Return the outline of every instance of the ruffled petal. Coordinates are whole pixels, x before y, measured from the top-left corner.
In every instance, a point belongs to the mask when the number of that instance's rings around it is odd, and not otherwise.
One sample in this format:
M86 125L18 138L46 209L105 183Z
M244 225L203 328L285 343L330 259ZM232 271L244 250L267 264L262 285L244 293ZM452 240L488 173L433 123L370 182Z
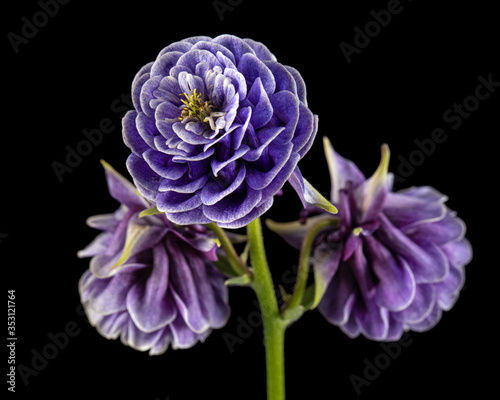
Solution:
M368 258L372 269L378 279L378 283L374 299L380 307L383 307L391 311L399 311L405 309L413 301L416 290L415 280L411 270L407 263L402 259L393 256L384 245L380 243L372 236L363 237L363 247Z
M172 284L170 287L175 302L182 317L191 330L198 333L205 331L210 325L206 315L203 313L200 302L200 295L197 290L195 279L186 256L181 250L176 242L167 236L167 244L172 251L169 255L170 273Z
M421 284L416 286L415 296L412 302L408 307L401 311L392 313L392 316L398 321L402 323L411 323L415 324L421 322L430 314L434 307L437 295L435 285L429 284Z
M146 81L148 81L150 77L150 71L152 66L155 62L150 62L145 65L138 71L133 80L132 85L131 92L132 96L132 100L134 107L138 112L142 112L140 100L140 95L142 87Z
M352 182L353 186L357 186L365 180L364 176L353 162L342 157L334 150L328 138L324 136L323 141L325 155L328 165L331 182L331 194L330 198L333 203L337 204L339 201L339 192L347 187L347 182Z
M165 250L162 245L156 245L153 249L153 265L149 276L133 285L129 290L126 301L127 306L130 316L139 329L145 332L152 332L162 328L174 320L177 314L177 310L172 297L167 294L169 277L169 267L168 258Z
M357 288L355 279L350 269L348 264L342 263L333 277L325 292L321 301L318 307L319 310L328 321L335 325L343 325L347 323L357 299Z
M426 318L421 321L417 323L412 323L406 324L410 329L417 332L423 332L427 331L435 326L440 320L442 316L442 311L436 302L433 308Z
M172 349L185 349L190 348L196 344L199 341L205 338L209 334L211 330L207 330L200 334L193 332L191 328L187 325L185 321L179 316L173 322L169 327L172 334Z
M297 167L290 176L288 181L292 186L298 195L304 207L318 207L332 214L336 214L338 212L335 206L334 206L323 196L307 181L303 177L298 167Z
M230 223L247 215L259 204L262 198L262 193L249 187L250 185L242 184L238 189L225 197L215 204L211 205L203 205L203 212L206 217L215 222L226 223Z
M462 220L455 217L453 213L447 213L443 219L433 222L416 224L401 230L415 241L427 241L441 245L451 242L457 241L463 238L466 230L466 227Z
M381 150L382 155L380 163L374 174L367 180L358 186L355 191L355 195L358 203L361 214L358 219L358 223L361 224L367 221L370 221L377 217L383 208L384 207L385 199L390 189L391 181L388 176L388 167L390 155L389 149L387 145L382 145Z
M117 339L120 335L124 329L128 322L129 318L126 312L122 312L104 316L98 321L97 328L98 332L103 336L108 339Z
M378 306L374 298L376 291L376 282L370 270L368 262L363 254L362 247L359 245L348 262L353 271L361 295L356 297L356 302L352 312L361 333L368 338L374 340L384 340L387 336L389 329L389 310Z
M376 235L386 247L394 253L397 254L408 263L414 276L416 283L435 283L443 280L446 276L449 270L449 264L447 258L441 249L433 243L415 243L398 229L392 225L384 215L380 215L380 228L376 231Z
M438 201L433 197L431 202L427 196L416 196L415 191L409 192L402 192L390 193L386 196L383 211L384 215L390 220L393 225L400 229L407 230L419 224L432 222L441 220L446 216L447 210L442 201Z
M141 351L147 351L151 349L160 339L163 334L163 330L161 330L149 333L141 331L134 323L130 318L124 328L120 337L122 343L136 350Z
M106 287L94 292L92 296L89 298L88 303L89 307L96 312L102 315L110 315L127 309L126 300L128 292L137 279L137 275L133 273L122 273L114 276L110 279L106 281Z
M137 195L135 187L112 167L104 161L101 162L105 169L105 173L110 194L113 198L124 204L133 210L141 210L147 208L148 204L142 197Z

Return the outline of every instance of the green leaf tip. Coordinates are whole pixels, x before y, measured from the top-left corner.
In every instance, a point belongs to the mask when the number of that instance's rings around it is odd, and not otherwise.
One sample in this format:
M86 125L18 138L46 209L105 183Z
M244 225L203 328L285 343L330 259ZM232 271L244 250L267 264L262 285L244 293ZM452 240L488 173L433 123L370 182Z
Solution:
M304 198L309 205L318 207L332 214L337 214L338 212L337 208L328 200L317 190L305 179L303 179L304 183Z
M247 274L243 275L227 279L225 282L226 287L227 286L248 286L252 281L251 279Z
M147 216L161 214L164 212L159 211L155 205L154 207L144 210L140 213L139 213L138 217L141 218Z

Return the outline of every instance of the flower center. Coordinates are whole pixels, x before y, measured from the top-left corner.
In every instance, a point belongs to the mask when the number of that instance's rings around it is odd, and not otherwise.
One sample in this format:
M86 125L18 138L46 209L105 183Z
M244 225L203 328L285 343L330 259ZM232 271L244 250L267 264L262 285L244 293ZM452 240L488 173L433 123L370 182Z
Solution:
M193 94L189 95L185 93L180 94L180 96L184 96L187 100L181 99L181 101L185 106L178 121L182 121L185 119L192 120L196 120L202 122L208 123L210 121L208 119L213 111L215 107L209 103L211 101L203 101L201 98L201 94L194 89Z

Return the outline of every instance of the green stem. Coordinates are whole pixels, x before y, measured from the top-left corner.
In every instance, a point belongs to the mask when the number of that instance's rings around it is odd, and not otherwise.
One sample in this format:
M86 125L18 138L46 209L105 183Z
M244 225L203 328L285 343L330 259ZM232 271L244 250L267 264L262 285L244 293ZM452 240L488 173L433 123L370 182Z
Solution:
M334 226L338 224L338 218L329 218L327 219L323 219L319 221L311 227L303 240L299 258L299 264L297 276L293 293L286 306L285 310L292 310L297 307L301 306L304 293L307 283L309 271L310 257L312 246L316 235L323 229L330 226Z
M260 219L258 218L249 224L247 227L248 236L250 244L250 255L254 274L254 278L251 285L256 294L261 310L263 325L266 361L267 383L267 400L285 400L285 394L284 351L284 340L286 324L281 318L271 275L266 258Z
M219 227L216 223L208 223L207 227L212 230L220 241L222 246L233 269L239 276L243 275L247 275L252 278L252 271L249 270L246 264L239 256L230 240L223 229Z

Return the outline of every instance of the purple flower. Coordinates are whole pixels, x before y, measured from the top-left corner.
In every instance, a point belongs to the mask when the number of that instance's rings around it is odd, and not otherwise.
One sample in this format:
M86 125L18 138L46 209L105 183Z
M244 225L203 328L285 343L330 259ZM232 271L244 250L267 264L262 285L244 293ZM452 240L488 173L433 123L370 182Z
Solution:
M388 173L389 149L385 144L382 148L382 160L374 175L367 180L355 164L337 154L325 138L325 151L332 181L331 201L339 209L337 226L320 231L316 239L312 257L315 279L315 304L319 303L318 309L328 321L338 326L351 338L361 334L373 340L397 340L405 330L425 331L433 327L440 319L443 311L449 310L454 304L464 283L464 267L472 257L471 247L464 237L466 226L444 203L448 199L431 187L415 187L392 193L393 175ZM299 246L308 229L314 222L324 218L336 218L323 213L309 218L306 223L270 224L275 231L279 233L292 245Z
M126 164L139 191L173 222L179 224L203 224L214 222L224 228L236 228L246 225L264 213L273 204L273 198L295 170L298 162L310 148L317 131L317 117L308 109L305 85L299 73L291 67L278 63L275 57L262 43L229 35L223 35L213 38L204 36L192 37L169 45L161 51L155 61L147 64L137 73L132 85L132 97L135 109L128 112L123 120L123 134L125 143L132 151Z
M217 243L204 226L198 225L178 227L167 220L164 215L138 216L151 205L137 194L134 186L105 163L106 176L111 196L122 203L116 213L95 216L88 219L89 226L103 231L92 243L78 253L78 257L92 257L89 270L84 273L79 282L81 300L91 324L107 339L121 338L122 343L141 351L149 350L149 354L156 355L165 352L170 344L174 348L188 348L205 339L213 329L224 326L229 316L228 295L223 276L211 262L217 260L216 252Z

